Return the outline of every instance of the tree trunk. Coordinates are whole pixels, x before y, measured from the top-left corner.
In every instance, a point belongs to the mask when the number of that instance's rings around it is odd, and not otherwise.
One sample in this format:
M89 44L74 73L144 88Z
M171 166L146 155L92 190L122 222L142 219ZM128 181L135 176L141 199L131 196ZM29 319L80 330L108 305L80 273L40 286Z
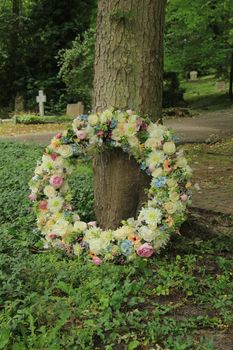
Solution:
M229 85L229 96L232 100L233 98L233 52L231 55L231 61L230 70Z
M161 116L162 94L163 36L164 26L165 0L98 0L97 33L95 55L95 63L93 109L100 111L111 106L123 109L133 109L139 113L148 114L154 122ZM97 220L102 228L116 228L122 219L134 216L143 199L143 189L149 185L149 178L140 172L136 163L121 151L103 153L94 159L94 182L95 208Z

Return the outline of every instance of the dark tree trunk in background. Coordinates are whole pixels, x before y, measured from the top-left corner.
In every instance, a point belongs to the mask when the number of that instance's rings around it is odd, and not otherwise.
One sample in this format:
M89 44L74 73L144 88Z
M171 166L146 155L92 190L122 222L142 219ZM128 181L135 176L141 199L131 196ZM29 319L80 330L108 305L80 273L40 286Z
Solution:
M93 109L100 111L111 106L123 109L130 108L140 113L147 113L155 121L161 116L162 94L163 39L164 26L165 0L99 0L98 4L97 27L97 37L95 55L95 66L93 104ZM121 151L106 152L96 157L94 161L94 181L95 209L98 223L104 228L114 228L118 226L121 220L135 215L138 208L146 198L144 194L144 188L149 186L149 178L140 172L136 163Z
M231 55L231 59L230 72L229 87L229 96L232 100L233 98L233 52Z

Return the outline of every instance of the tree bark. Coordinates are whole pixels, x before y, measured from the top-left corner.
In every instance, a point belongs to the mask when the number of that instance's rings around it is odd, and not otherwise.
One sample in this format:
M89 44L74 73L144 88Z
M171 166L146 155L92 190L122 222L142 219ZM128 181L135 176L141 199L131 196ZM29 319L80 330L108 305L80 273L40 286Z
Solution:
M233 99L233 54L232 52L231 57L230 73L229 82L229 95L230 99Z
M162 89L163 43L165 0L99 0L98 5L96 46L95 53L93 106L94 110L100 111L111 106L123 109L131 109L143 114L148 114L154 122L160 117L162 105ZM149 185L149 178L140 172L134 160L130 159L121 151L102 153L94 159L94 180L95 210L98 223L104 228L114 228L119 225L120 221L125 218L135 216L137 210L143 200L143 189Z

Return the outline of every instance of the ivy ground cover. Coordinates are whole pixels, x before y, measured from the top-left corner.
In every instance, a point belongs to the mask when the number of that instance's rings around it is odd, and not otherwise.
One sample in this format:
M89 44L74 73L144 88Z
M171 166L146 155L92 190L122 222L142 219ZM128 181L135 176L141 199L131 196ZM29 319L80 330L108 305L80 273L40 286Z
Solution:
M39 349L55 350L60 349L76 350L83 349L130 350L134 349L143 350L230 350L232 342L232 256L233 238L229 231L226 235L204 236L201 232L182 236L173 240L159 256L147 261L141 260L134 264L121 266L106 263L100 266L90 264L77 264L77 257L69 259L63 252L45 251L40 248L40 238L33 230L35 219L27 200L28 190L27 184L32 175L37 160L42 154L43 149L37 146L0 142L0 328L0 349L12 350ZM84 163L72 179L74 191L77 183L79 196L75 205L80 215L87 221L94 220L92 208L93 200L91 182L92 173L89 165Z

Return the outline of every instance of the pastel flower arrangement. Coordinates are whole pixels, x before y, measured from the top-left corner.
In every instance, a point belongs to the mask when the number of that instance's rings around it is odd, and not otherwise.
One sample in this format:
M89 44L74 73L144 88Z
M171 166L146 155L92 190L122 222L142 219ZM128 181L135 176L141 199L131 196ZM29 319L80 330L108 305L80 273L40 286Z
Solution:
M45 151L35 170L35 174L29 183L31 192L28 198L33 202L37 217L37 225L42 235L46 247L51 246L69 251L78 256L88 257L95 265L99 265L104 261L124 262L133 260L137 257L148 258L159 252L167 243L172 233L178 230L181 224L186 218L186 208L191 200L191 169L187 163L182 150L177 150L174 136L172 131L164 126L151 122L147 116L141 116L131 110L123 111L110 108L100 113L79 116L73 121L72 128L55 136ZM97 151L101 152L105 147L109 149L120 148L136 159L141 170L146 172L151 179L147 204L141 209L137 218L130 218L122 222L121 226L115 230L103 230L97 226L96 222L84 223L71 204L72 197L68 179L74 168L78 166L78 159L84 155L92 155Z

